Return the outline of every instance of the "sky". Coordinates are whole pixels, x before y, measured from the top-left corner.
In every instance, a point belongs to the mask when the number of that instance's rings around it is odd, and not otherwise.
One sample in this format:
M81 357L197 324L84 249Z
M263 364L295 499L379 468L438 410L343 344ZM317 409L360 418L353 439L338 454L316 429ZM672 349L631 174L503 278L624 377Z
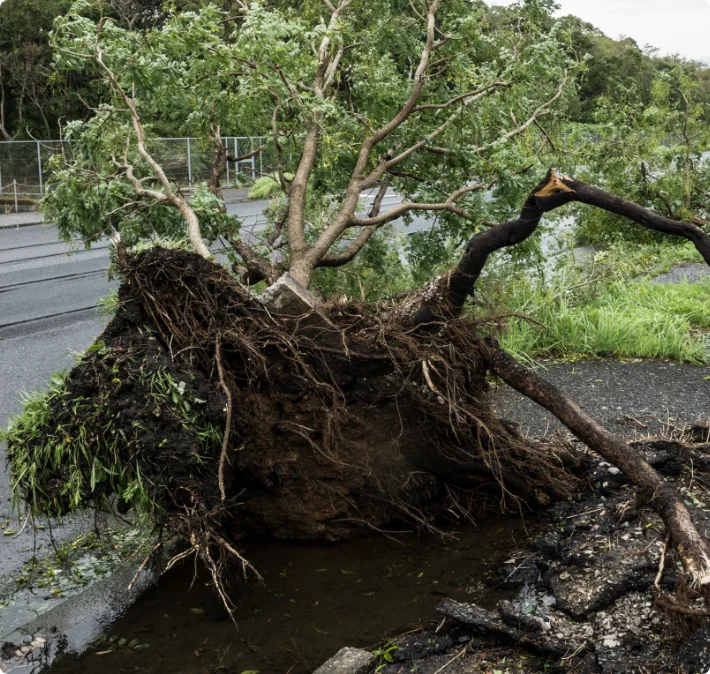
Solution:
M626 36L633 38L642 47L651 45L660 49L661 54L676 54L710 64L710 2L706 0L555 0L561 7L558 15L573 14L594 25L611 38ZM489 4L511 5L513 0L489 0Z

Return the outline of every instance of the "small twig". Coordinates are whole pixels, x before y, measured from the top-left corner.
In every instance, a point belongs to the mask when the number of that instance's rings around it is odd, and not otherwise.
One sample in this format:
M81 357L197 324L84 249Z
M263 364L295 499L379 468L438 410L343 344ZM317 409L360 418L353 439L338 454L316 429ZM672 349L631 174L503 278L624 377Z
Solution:
M670 536L668 535L665 540L663 546L660 557L658 571L655 578L654 585L660 592L660 583L664 569L666 552L667 552L667 547L669 542Z
M164 541L160 541L146 556L138 568L132 579L126 588L130 591L133 588L134 584L143 570L144 570L149 561L155 552L163 545Z

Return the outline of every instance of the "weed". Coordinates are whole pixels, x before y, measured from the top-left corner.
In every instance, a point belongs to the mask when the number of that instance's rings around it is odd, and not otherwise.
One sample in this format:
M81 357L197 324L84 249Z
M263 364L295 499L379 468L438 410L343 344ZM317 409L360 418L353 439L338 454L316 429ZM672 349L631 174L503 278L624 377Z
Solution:
M86 400L68 391L66 373L53 375L49 388L44 393L24 396L22 413L12 418L7 430L0 432L0 440L6 441L12 469L11 484L15 509L24 499L33 514L57 516L83 507L90 501L99 509L110 509L109 500L113 494L143 517L156 515L155 485L148 480L139 463L133 460L133 449L145 429L135 423L131 435L115 424L107 393L99 400ZM195 461L202 465L208 457L218 455L222 440L222 430L204 418L205 401L188 395L185 383L177 380L163 368L151 369L123 355L120 366L117 360L106 366L116 390L125 385L145 391L145 405L155 410L156 416L169 415L183 427L195 433L200 443ZM105 363L112 358L111 350L98 343L86 355Z
M707 302L710 280L694 284L654 285L639 277L639 269L645 259L655 269L661 271L678 261L678 254L685 256L684 247L675 247L673 256L662 246L645 246L631 251L625 264L616 264L617 250L597 257L596 262L610 265L601 272L597 268L587 272L568 265L557 272L548 284L531 279L512 281L502 274L486 282L489 304L526 315L535 321L518 320L509 323L501 338L501 346L525 361L540 356L574 358L580 356L667 358L697 364L710 362L710 352L707 333L710 328L710 306Z
M107 295L101 298L97 302L97 317L105 319L109 319L113 317L120 307L121 303L118 296L118 292L115 288Z

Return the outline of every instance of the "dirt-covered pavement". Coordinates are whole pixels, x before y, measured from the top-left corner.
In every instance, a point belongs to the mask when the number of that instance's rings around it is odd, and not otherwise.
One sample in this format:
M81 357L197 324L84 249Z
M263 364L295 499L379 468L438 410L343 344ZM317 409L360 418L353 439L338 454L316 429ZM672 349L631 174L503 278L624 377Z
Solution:
M635 492L618 469L589 453L577 495L555 505L537 521L530 520L529 540L485 582L492 588L510 587L517 595L489 610L473 603L444 599L439 606L440 620L434 620L422 631L407 634L383 644L376 661L367 662L381 674L437 674L565 672L583 674L707 674L710 670L710 628L705 617L679 614L670 604L678 600L686 609L703 611L702 600L678 583L679 561L666 539L666 531L658 515ZM586 410L618 434L627 437L663 475L678 486L701 534L710 539L710 428L692 422L710 417L710 368L657 361L617 361L590 360L573 363L541 363L543 376L564 390ZM525 432L536 436L561 429L549 414L503 385L497 391L497 405L507 418L515 420Z
M660 518L635 493L618 469L590 455L579 494L550 508L543 524L531 528L529 542L506 561L488 582L491 586L515 588L517 595L511 600L501 600L493 611L473 603L444 599L437 609L444 621L420 633L406 635L388 643L379 674L461 674L473 672L524 673L551 672L589 674L706 674L710 669L710 630L705 617L687 614L704 611L702 598L679 582L679 561L666 540L666 533ZM679 488L702 535L710 536L710 428L695 427L676 439L660 439L636 445L653 465Z

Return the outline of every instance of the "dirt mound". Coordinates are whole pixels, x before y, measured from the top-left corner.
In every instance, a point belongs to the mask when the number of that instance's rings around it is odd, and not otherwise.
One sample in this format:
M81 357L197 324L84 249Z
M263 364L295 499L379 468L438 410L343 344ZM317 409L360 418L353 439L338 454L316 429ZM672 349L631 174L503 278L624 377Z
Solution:
M31 424L15 426L9 442L15 484L33 508L55 515L89 503L104 507L114 501L146 513L171 536L179 535L204 552L214 543L234 549L228 542L252 532L280 537L337 539L368 529L384 529L396 519L433 530L438 513L470 518L490 508L545 504L574 490L574 480L564 468L577 461L567 447L529 442L492 413L486 369L479 355L479 324L462 319L450 321L437 332L412 332L402 328L395 305L324 304L323 311L338 331L339 340L323 339L279 318L222 267L191 253L154 249L126 261L119 310L105 332L52 395Z

